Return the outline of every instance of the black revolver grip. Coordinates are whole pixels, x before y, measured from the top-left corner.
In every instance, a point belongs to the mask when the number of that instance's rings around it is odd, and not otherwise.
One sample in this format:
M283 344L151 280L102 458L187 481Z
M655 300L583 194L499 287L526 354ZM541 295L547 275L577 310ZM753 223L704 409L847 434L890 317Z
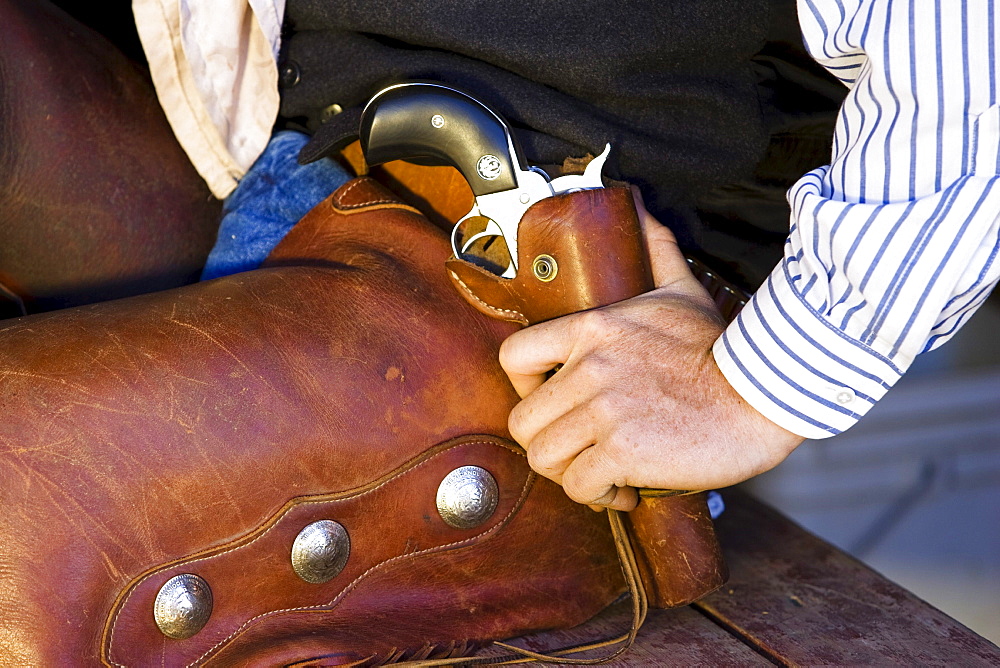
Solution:
M513 140L503 120L479 101L453 88L433 83L408 83L387 87L374 96L362 112L360 127L361 146L368 164L373 165L399 159L427 158L453 166L461 172L476 196L514 189L518 186L514 168L524 169L516 152L512 150Z

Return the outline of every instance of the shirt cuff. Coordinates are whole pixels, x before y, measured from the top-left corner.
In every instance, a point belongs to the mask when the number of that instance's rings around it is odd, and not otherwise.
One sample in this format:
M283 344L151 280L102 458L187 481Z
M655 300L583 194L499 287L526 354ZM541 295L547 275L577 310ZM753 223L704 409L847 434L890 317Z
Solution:
M826 438L846 430L865 414L899 378L912 361L898 356L893 360L844 333L814 309L794 290L784 261L775 270L714 345L713 352L719 368L736 391L752 406L771 421L792 432L810 439Z

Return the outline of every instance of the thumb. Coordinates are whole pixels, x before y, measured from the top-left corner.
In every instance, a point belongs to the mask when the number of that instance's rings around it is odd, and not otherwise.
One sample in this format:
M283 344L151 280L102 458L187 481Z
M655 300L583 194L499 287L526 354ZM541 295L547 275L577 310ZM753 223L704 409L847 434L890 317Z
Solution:
M682 282L691 281L697 283L677 243L676 238L669 228L662 224L646 209L641 193L637 187L631 186L639 221L647 244L654 281L657 288L674 285L689 288Z

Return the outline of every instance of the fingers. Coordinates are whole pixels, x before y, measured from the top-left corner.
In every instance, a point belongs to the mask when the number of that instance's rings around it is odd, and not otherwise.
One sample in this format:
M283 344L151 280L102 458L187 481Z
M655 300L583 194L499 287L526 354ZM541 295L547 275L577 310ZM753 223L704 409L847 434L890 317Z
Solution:
M557 366L566 362L573 350L577 337L577 320L568 316L530 327L515 333L506 339L501 346L499 356L500 363L518 394L523 398L528 396L546 380L546 374Z
M557 427L574 436L579 431L581 439L593 437L592 427L595 423L592 417L576 410L578 406L586 401L588 390L574 387L576 383L565 383L566 378L570 374L568 370L560 370L542 385L514 407L508 419L508 428L513 438L529 451L529 464L532 459L530 445L537 442L542 431L552 427L564 419L568 420L568 424L580 423L576 429L570 431L564 423ZM549 478L554 477L550 474L561 473L562 468L548 467L544 470L538 470L532 462L533 468ZM548 451L536 451L540 456ZM590 440L581 447L589 446Z
M525 446L530 467L541 475L561 484L564 471L580 453L591 447L597 440L596 428L597 424L587 405L575 407L554 418L536 422L530 419L524 419L520 413L516 415L523 404L530 401L533 397L516 407L510 419L512 435L516 432L515 438ZM529 437L522 441L518 436L524 437L525 430L533 430ZM542 401L542 407L547 406L548 402Z
M562 485L568 496L579 503L628 511L635 507L638 497L635 489L624 484L623 467L597 432L599 423L596 406L600 401L590 401L561 415L539 431L527 444L528 461L534 471Z
M593 506L601 506L627 512L635 508L638 502L638 494L636 488L626 485L622 477L622 466L615 460L612 449L603 444L598 444L582 451L564 471L561 483L566 494L575 501Z
M544 384L548 372L569 360L588 320L577 316L567 316L527 328L510 336L501 346L500 362L515 389L523 399ZM707 293L693 276L672 232L660 223L647 211L637 188L632 187L636 208L649 250L654 279L658 288L670 285L681 289L684 293L708 299Z

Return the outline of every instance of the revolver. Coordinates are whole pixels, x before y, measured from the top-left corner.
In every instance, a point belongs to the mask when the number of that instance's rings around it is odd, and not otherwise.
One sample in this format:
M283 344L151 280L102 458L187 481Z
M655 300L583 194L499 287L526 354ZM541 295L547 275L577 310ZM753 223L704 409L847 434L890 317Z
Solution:
M360 125L360 141L367 163L374 165L396 159L428 159L452 165L464 176L476 198L471 209L454 226L450 237L454 257L485 266L483 254L471 253L475 247L487 247L501 238L507 252L500 255L505 261L497 273L503 278L514 278L518 271L518 227L526 211L539 200L586 189L603 188L602 171L612 146L608 143L603 152L588 164L583 174L564 175L551 180L542 169L526 165L516 139L500 116L468 94L442 84L416 82L391 85L377 93L363 109Z

